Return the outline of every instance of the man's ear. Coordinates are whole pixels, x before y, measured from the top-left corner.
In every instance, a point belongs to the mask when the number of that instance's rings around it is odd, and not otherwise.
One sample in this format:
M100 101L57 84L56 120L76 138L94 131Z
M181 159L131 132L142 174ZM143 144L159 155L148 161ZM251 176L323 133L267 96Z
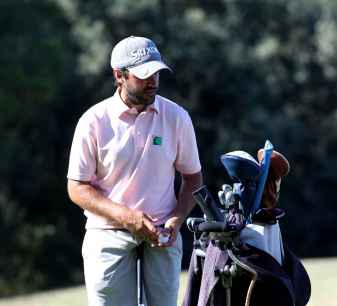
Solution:
M115 80L118 85L121 85L123 80L124 76L122 71L118 69L113 69L113 73Z
M113 74L115 78L117 81L122 78L122 74L121 70L115 69L113 69Z

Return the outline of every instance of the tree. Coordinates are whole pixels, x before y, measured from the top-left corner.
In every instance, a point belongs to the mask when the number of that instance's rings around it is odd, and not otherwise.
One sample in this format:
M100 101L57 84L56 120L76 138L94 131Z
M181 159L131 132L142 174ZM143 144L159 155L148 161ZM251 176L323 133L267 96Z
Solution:
M280 204L288 212L281 224L287 241L299 256L335 255L337 250L332 238L336 235L334 201L337 188L336 159L337 147L336 92L335 87L337 76L335 50L337 46L336 16L337 6L334 1L322 0L233 1L149 0L120 0L84 1L48 0L43 2L27 1L3 1L0 5L1 43L0 64L0 135L3 144L0 148L0 227L3 240L7 247L0 252L1 260L0 293L9 294L64 285L82 281L80 250L84 221L81 211L67 199L66 176L70 145L76 122L85 109L113 93L113 82L109 60L110 49L118 41L128 35L139 35L153 38L167 62L174 70L174 74L165 73L161 74L161 94L175 100L190 111L196 129L205 181L214 194L228 178L219 160L220 154L239 149L254 155L267 139L271 140L276 149L287 156L293 169L282 184ZM185 243L187 255L192 244Z
M80 265L76 259L76 266L72 267L73 259L69 258L76 247L71 242L74 238L68 232L64 215L68 211L65 198L65 166L66 155L63 151L67 129L64 125L61 115L67 111L63 95L66 87L76 80L76 46L69 35L70 24L63 15L62 10L51 1L40 2L34 1L3 1L0 5L0 16L1 30L0 41L2 48L0 60L1 65L0 76L1 80L0 99L0 136L2 143L0 150L0 194L1 238L6 247L0 252L2 272L0 277L1 293L6 294L59 285L79 279L76 272ZM68 269L72 272L63 274Z

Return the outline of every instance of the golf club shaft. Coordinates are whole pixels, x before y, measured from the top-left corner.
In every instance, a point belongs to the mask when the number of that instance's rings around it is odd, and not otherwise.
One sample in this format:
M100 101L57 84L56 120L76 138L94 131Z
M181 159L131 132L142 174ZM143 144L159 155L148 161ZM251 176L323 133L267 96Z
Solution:
M143 255L144 247L142 242L137 248L136 267L137 265L137 305L140 306L144 306L143 295Z

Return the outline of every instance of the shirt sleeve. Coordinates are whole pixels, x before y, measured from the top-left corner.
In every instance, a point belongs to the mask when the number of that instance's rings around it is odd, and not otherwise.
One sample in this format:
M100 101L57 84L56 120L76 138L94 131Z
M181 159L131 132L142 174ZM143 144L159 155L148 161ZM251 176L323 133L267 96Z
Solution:
M87 116L82 116L77 125L75 131L72 143L69 161L68 172L67 177L68 179L84 181L91 181L94 177L96 172L97 158L97 148L95 135L94 128L94 124L88 120Z
M198 150L196 138L194 128L189 114L185 111L183 118L182 116L181 128L179 128L178 149L177 157L175 162L176 170L184 174L193 174L201 171L201 167Z

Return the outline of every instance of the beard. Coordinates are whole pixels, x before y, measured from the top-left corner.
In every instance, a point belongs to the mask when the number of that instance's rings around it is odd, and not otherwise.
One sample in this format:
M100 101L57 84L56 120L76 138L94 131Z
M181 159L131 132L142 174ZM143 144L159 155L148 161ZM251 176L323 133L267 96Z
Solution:
M134 105L143 106L145 107L154 103L155 99L155 96L157 92L157 88L152 88L138 89L127 87L125 87L128 100Z

